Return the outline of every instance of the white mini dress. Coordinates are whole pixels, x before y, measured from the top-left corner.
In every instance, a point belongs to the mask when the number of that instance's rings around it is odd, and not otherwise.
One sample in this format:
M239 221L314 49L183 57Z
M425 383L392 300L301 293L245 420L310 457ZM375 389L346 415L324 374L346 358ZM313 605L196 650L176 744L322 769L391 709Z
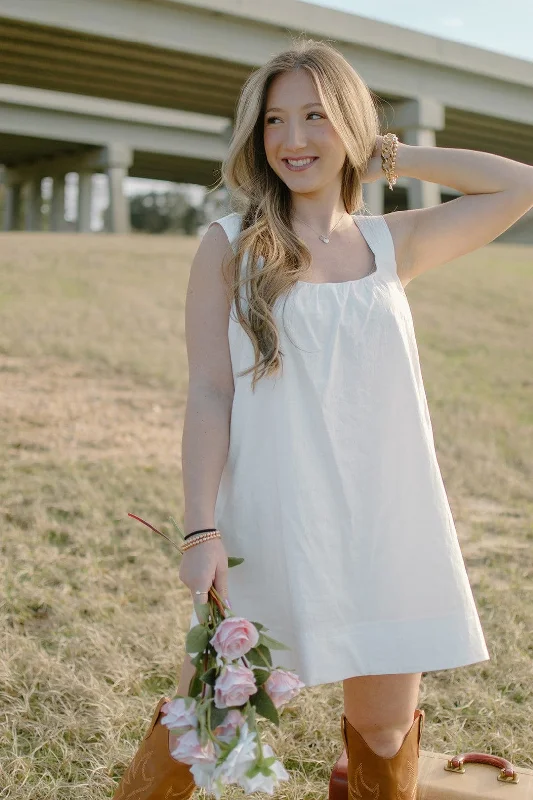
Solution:
M235 389L231 415L229 451L217 494L214 522L220 530L229 556L244 557L244 563L228 570L228 591L233 613L264 624L272 636L289 646L290 650L272 650L274 665L294 670L308 687L362 675L423 672L463 666L490 659L465 566L437 458L409 302L397 273L393 241L384 216L353 215L354 220L375 257L374 272L359 279L335 283L299 283L273 306L283 356L283 374L260 379L253 394L250 377L236 374L254 363L253 346L231 309L228 333ZM217 220L233 245L240 233L242 217L234 212ZM193 610L190 627L199 622Z

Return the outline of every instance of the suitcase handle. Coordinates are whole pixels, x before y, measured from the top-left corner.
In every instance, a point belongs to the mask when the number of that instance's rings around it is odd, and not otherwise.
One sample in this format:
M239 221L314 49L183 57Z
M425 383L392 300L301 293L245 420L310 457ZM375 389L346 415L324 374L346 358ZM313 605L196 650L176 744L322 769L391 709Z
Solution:
M509 783L518 783L519 779L518 775L512 763L504 758L484 753L474 752L470 752L453 756L444 767L444 770L461 773L465 773L464 763L475 763L486 764L500 768L500 773L497 777L497 780Z

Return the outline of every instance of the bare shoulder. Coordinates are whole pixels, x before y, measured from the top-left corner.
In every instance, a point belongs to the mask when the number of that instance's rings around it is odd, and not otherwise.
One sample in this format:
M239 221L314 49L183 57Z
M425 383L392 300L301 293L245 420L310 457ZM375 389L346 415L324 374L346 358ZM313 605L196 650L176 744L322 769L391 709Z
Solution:
M212 255L218 252L221 261L226 252L232 248L225 229L219 220L217 220L210 223L200 242L198 250L203 252L207 251Z
M214 290L222 285L222 268L224 261L232 253L232 248L225 230L219 221L211 223L201 240L192 262L189 280L188 294L197 291Z
M234 390L228 339L228 327L231 304L228 288L224 279L223 268L226 258L232 254L232 248L224 228L216 222L210 225L201 240L192 262L188 282L185 307L185 329L189 366L189 381L209 386L224 394L231 394Z

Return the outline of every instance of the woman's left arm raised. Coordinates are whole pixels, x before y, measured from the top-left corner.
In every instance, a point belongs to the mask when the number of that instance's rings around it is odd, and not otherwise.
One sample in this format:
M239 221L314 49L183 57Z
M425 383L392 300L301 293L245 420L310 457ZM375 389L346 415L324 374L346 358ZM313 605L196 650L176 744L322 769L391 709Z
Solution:
M475 250L494 240L533 207L533 166L490 153L463 149L405 145L399 142L395 170L398 176L411 177L448 186L462 192L462 196L436 206L389 213L385 216L394 240L399 275L404 283L433 267Z

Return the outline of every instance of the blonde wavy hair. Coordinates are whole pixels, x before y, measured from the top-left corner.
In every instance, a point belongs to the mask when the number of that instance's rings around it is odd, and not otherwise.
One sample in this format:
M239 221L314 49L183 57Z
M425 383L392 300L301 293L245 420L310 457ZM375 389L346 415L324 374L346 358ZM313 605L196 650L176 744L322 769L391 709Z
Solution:
M290 48L276 55L250 75L241 89L232 136L227 155L222 164L219 186L224 183L230 194L231 206L242 215L241 232L234 246L236 251L222 269L234 302L237 318L252 341L256 363L239 374L244 376L253 370L252 392L259 378L277 373L282 366L283 354L279 346L279 336L273 313L275 301L292 288L311 264L311 253L291 227L291 195L289 189L268 164L263 141L264 114L268 88L277 75L299 69L306 69L314 81L321 102L346 151L342 174L341 192L346 211L352 214L364 208L362 181L379 132L379 116L370 89L341 53L328 43L305 38L294 41ZM240 266L246 253L247 268L242 276ZM245 297L244 308L242 297L243 286Z

